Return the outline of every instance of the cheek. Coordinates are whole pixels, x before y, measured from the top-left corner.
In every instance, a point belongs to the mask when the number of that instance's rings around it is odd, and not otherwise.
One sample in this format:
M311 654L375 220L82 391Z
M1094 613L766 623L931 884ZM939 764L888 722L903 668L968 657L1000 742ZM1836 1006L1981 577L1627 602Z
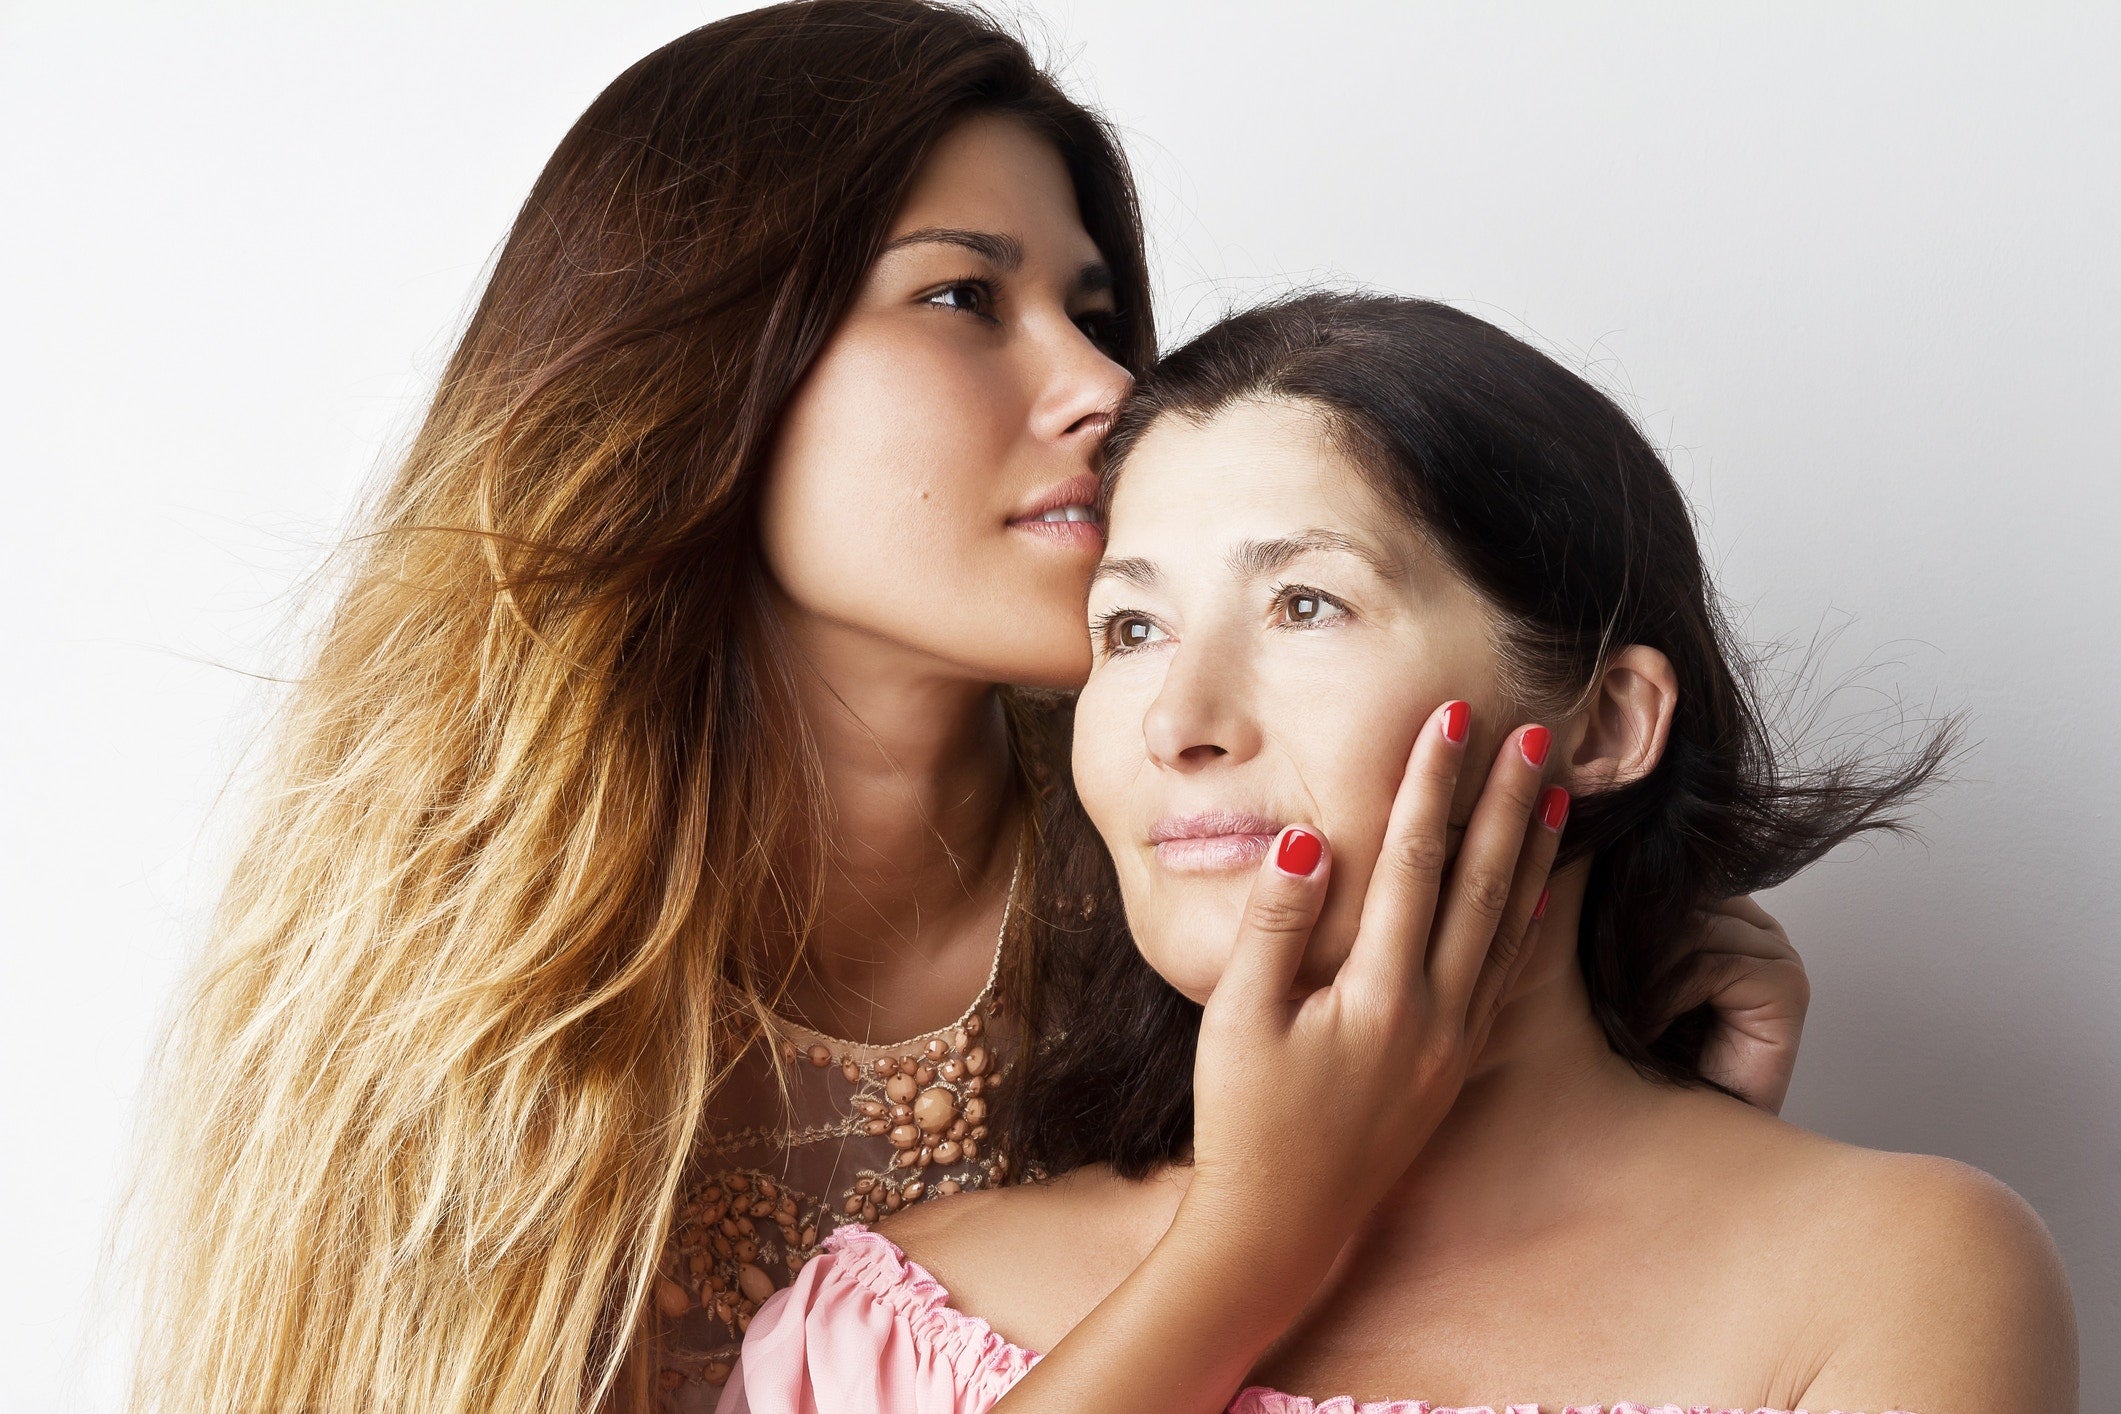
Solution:
M763 496L761 530L769 561L789 595L801 603L816 593L831 601L833 584L887 583L962 550L962 540L985 521L994 473L1008 439L997 393L977 386L977 370L957 366L933 348L863 337L856 331L830 345L792 399L778 429Z
M935 330L888 338L852 326L833 341L783 412L762 489L758 532L765 563L779 592L798 614L845 626L893 647L921 654L971 680L1071 689L1089 665L1081 610L1093 557L1057 555L1005 527L1014 503L1034 488L1085 468L1026 453L1029 411L1020 382L1004 359L972 353Z
M1327 983L1353 946L1370 880L1374 874L1398 786L1415 735L1425 718L1425 714L1408 719L1367 718L1362 742L1311 779L1321 800L1320 823L1333 847L1333 873L1324 907L1300 972L1300 981L1313 987Z
M1302 987L1327 985L1351 949L1402 776L1417 733L1450 693L1423 682L1434 677L1394 661L1375 661L1335 674L1329 695L1307 684L1303 689L1309 716L1283 718L1304 723L1303 730L1290 736L1283 745L1317 822L1333 846L1333 873L1323 910L1298 976Z
M1084 810L1117 865L1122 885L1131 895L1137 891L1145 871L1141 837L1152 809L1140 796L1148 773L1142 724L1157 687L1158 675L1139 661L1126 661L1094 669L1077 696L1073 713L1071 768L1075 790Z
M1226 968L1250 882L1249 876L1221 886L1177 882L1152 870L1140 836L1155 808L1138 794L1150 780L1141 724L1158 686L1155 664L1132 661L1097 668L1078 696L1075 712L1072 769L1078 797L1113 859L1131 933L1138 949L1156 972L1190 999L1204 1002Z

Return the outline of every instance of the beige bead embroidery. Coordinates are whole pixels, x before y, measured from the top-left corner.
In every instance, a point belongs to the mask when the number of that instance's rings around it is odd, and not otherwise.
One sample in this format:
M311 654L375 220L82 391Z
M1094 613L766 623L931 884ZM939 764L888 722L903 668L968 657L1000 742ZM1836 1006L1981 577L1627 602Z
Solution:
M681 1200L654 1291L665 1334L660 1386L670 1410L712 1409L716 1387L727 1380L741 1339L762 1303L797 1274L834 1227L849 1220L871 1223L906 1206L1007 1180L1011 1164L991 1143L989 1121L994 1095L1007 1079L1006 1054L1013 1039L999 982L1000 944L986 986L958 1021L927 1035L880 1047L842 1041L786 1021L763 1069L777 1059L794 1109L791 1124L708 1132ZM831 1170L830 1190L811 1191L791 1174L807 1165Z

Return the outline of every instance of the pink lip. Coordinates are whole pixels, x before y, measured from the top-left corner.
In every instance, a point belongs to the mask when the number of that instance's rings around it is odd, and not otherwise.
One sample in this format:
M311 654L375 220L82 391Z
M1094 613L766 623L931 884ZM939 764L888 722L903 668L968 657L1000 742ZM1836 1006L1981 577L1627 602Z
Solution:
M1148 833L1159 863L1175 872L1198 873L1220 872L1253 867L1263 857L1282 827L1278 823L1247 812L1212 811L1161 820Z
M1048 511L1072 505L1094 506L1100 489L1097 476L1086 473L1046 489L1007 522L1009 529L1023 531L1065 547L1084 550L1101 550L1104 543L1103 527L1095 522L1073 521L1042 521L1037 518Z
M1029 521L1035 522L1037 517L1049 511L1072 505L1095 505L1100 489L1099 479L1092 473L1084 473L1043 490L1033 501L1013 515L1009 523L1014 525Z

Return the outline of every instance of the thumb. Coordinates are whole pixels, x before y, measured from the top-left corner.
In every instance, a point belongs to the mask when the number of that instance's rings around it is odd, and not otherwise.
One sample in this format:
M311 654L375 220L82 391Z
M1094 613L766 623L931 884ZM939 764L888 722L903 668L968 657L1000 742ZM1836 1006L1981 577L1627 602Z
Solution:
M1210 1000L1219 1001L1221 1009L1263 1010L1285 1005L1325 894L1330 865L1325 838L1314 829L1291 824L1278 835L1257 870L1229 963Z

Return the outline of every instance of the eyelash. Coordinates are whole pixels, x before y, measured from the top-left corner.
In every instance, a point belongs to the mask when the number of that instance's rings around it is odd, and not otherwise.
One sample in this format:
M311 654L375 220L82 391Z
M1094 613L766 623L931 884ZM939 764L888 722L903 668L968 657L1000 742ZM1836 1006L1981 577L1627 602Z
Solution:
M1340 611L1329 618L1277 623L1274 627L1299 631L1309 631L1353 614L1344 601L1305 585L1276 585L1270 601L1282 612L1287 612L1291 600L1308 597ZM1115 640L1113 631L1124 621L1138 619L1155 625L1154 617L1140 611L1122 607L1110 610L1098 616L1091 626L1091 635L1094 642L1106 656L1118 656L1134 652L1151 645L1125 645Z
M1115 608L1098 616L1090 628L1094 645L1106 656L1118 656L1138 651L1147 645L1124 645L1114 640L1113 631L1123 620L1140 619L1153 624L1155 620L1149 615L1127 608Z
M992 283L986 280L974 278L953 281L922 297L921 303L972 316L993 323L995 318L991 311L998 302L998 295ZM977 291L980 306L975 308L938 302L942 296L965 290Z
M1075 319L1077 326L1091 342L1108 355L1118 358L1124 340L1125 318L1119 310L1101 310L1085 313Z
M993 323L997 319L992 311L999 301L999 295L992 282L978 277L954 281L922 297L919 302ZM1108 354L1116 352L1122 342L1123 316L1116 310L1098 310L1076 316L1074 322L1087 339ZM978 307L940 303L942 296L965 290L977 291Z
M1337 609L1339 613L1329 618L1279 623L1276 627L1307 631L1344 616L1351 616L1352 612L1347 603L1305 584L1275 585L1271 601L1285 613L1291 601L1300 598L1309 598Z

